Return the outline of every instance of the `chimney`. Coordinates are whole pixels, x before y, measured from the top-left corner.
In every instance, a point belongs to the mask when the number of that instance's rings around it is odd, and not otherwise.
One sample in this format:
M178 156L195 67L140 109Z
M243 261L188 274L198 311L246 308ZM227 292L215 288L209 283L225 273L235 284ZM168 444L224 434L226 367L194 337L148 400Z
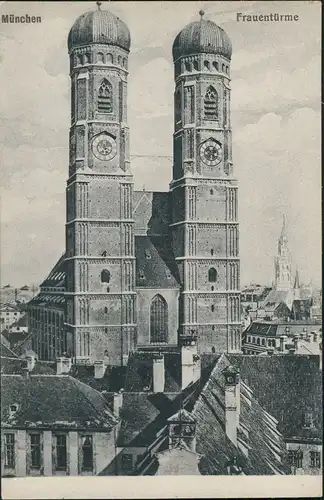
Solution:
M27 363L27 368L30 373L34 368L36 363L36 356L34 355L30 355L26 357Z
M104 361L95 361L94 364L94 378L97 379L101 379L103 378L105 374L106 368Z
M153 356L153 392L156 393L160 393L164 391L165 379L164 355L160 353L155 353Z
M28 369L28 365L27 367L23 367L22 369L22 373L23 377L27 379L28 377L29 379L30 374L30 370Z
M281 335L280 338L280 352L285 352L285 347L287 342L287 338L289 338L285 335Z
M114 393L113 396L113 413L115 416L115 417L119 418L121 407L122 409L123 403L123 389L121 389L118 393Z
M234 445L237 446L237 432L239 424L240 410L240 380L239 371L232 366L229 366L222 371L225 378L225 413L226 433L227 437L231 440Z
M294 348L297 352L300 348L300 339L299 335L295 335L293 339L294 344Z
M57 370L56 374L59 375L64 374L69 372L72 366L72 359L70 358L59 357L61 358L57 358Z
M181 379L182 383L181 388L184 389L191 383L195 382L200 378L201 374L201 361L198 352L197 340L193 338L185 342L185 344L181 346L181 368L182 372Z

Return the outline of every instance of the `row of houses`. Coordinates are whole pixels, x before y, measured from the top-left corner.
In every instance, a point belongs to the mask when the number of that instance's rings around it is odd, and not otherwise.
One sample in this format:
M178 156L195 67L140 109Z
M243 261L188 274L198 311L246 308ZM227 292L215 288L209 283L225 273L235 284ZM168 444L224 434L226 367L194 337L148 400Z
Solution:
M130 355L127 367L107 367L102 360L92 365L75 365L70 358L59 358L56 363L39 361L33 351L19 358L5 346L1 345L2 417L2 475L6 477L72 475L144 475L167 474L235 475L320 474L322 461L322 414L320 362L317 356L254 356L235 354L209 354L198 356L197 345L188 345L178 349L166 349L153 352L139 351Z

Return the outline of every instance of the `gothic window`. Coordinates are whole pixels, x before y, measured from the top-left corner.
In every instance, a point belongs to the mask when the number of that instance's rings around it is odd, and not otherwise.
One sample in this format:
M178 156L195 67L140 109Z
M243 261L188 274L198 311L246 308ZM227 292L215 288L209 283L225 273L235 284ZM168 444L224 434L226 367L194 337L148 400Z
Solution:
M108 308L106 307L104 307L104 313L107 314L108 312Z
M216 282L217 278L217 272L215 268L210 268L208 272L208 281L211 282Z
M213 189L211 189L210 192L211 195L213 195Z
M90 60L90 58L89 54L84 54L84 64L88 64Z
M210 249L212 250L209 252L211 252L211 256L215 255L214 254L214 249Z
M210 86L209 86L206 92L204 100L204 106L205 118L209 120L214 120L218 119L218 95L214 87Z
M122 63L122 57L120 56L118 56L118 65L120 65L121 67Z
M110 278L111 276L109 271L105 269L101 272L101 282L104 283L108 283L110 282Z
M215 307L212 303L211 308L211 312L214 312L215 308Z
M109 80L104 79L101 84L99 88L98 95L98 111L102 113L111 113L112 111L112 89L111 84L107 81Z
M213 64L213 66L218 72L219 68L218 62L214 61Z
M208 70L210 69L210 65L209 61L204 61L204 68Z
M150 343L167 343L168 335L168 307L166 302L164 298L160 295L156 295L153 299L151 303L150 312Z
M193 67L195 71L198 71L198 67L199 69L198 65L198 61L194 60L193 63Z
M100 63L104 63L104 54L100 52L97 55L97 62Z
M112 54L107 54L107 63L113 63L113 58Z
M191 70L191 64L188 62L186 62L185 65L185 70L188 72L192 71Z
M82 55L78 55L77 58L77 65L82 65Z
M125 67L127 67L127 62L126 58L123 58L123 67L127 68Z

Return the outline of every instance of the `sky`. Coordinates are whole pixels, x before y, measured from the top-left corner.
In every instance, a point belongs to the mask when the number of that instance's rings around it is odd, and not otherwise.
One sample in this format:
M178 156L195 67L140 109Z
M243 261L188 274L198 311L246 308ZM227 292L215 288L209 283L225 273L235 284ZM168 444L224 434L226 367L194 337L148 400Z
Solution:
M124 20L130 29L132 42L129 60L128 95L128 119L131 137L131 155L172 156L173 113L173 66L171 49L174 38L186 24L199 18L198 11L203 8L206 17L224 28L234 44L231 66L231 97L234 171L239 183L239 201L241 285L252 282L268 284L274 280L274 258L282 223L282 214L286 215L289 242L294 268L298 265L301 281L321 285L321 144L320 101L321 2L266 1L182 2L103 2L101 9L109 10ZM15 286L41 282L64 251L65 213L65 189L68 172L68 142L70 111L69 59L67 49L68 32L76 18L84 12L96 8L95 2L0 2L0 14L42 16L41 24L0 24L0 54L2 91L0 95L1 223L1 285L9 283ZM172 163L166 158L134 158L132 164L136 189L167 190L172 175ZM298 14L299 22L237 22L237 14Z

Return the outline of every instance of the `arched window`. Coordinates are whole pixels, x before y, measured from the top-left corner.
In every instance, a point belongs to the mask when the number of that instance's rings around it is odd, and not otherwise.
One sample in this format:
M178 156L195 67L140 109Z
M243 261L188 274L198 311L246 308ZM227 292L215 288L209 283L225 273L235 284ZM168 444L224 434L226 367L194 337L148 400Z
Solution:
M196 60L194 60L193 63L193 67L195 71L198 71L199 67L198 65L198 61Z
M215 61L213 62L213 66L218 72L219 68L219 65L217 61Z
M260 338L257 338L257 344L260 345Z
M122 63L122 57L120 56L119 55L117 61L118 59L118 65L120 65L121 67Z
M113 58L112 54L108 53L106 59L108 64L109 63L113 63Z
M208 70L210 69L210 65L209 61L204 61L204 68Z
M127 59L125 58L123 58L123 67L125 67L126 69L127 65Z
M110 272L106 269L104 269L101 273L101 282L104 283L109 283L110 281L110 276L111 278Z
M211 282L216 282L217 278L217 272L215 268L210 268L208 272L208 281Z
M215 308L214 304L212 304L211 307L211 311L214 312Z
M150 312L150 343L167 343L168 337L168 307L166 302L164 298L160 295L156 295L153 299L151 303Z
M214 192L213 189L210 189L210 193L212 196Z
M225 64L222 64L222 72L225 72Z
M88 64L90 61L90 55L88 54L84 54L84 61L83 59L84 64Z
M214 254L214 249L210 249L212 250L209 252L211 252L211 256L215 255Z
M206 92L204 100L204 106L205 118L209 120L216 120L218 117L218 95L214 87L210 86L209 86Z
M112 89L111 84L107 81L109 80L104 79L101 84L99 88L98 95L98 111L101 113L111 113L112 111Z
M185 70L188 72L192 71L191 70L191 64L188 62L186 62L185 65Z
M104 54L100 52L97 55L97 62L100 63L104 63Z
M104 313L107 314L108 312L108 308L106 307L104 307Z

